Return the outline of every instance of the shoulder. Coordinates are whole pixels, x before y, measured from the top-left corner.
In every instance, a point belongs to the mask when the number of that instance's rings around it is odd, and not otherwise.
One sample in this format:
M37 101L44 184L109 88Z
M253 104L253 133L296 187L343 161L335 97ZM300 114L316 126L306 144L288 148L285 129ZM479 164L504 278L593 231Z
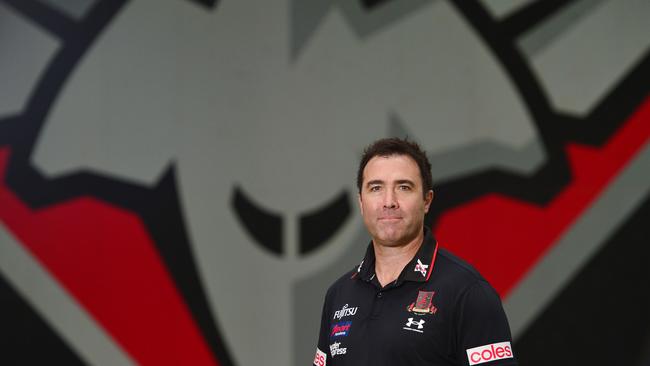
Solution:
M470 264L446 250L441 249L439 252L439 263L436 259L436 266L440 265L440 275L445 278L446 283L455 290L455 301L460 310L466 310L477 311L480 313L487 312L491 312L502 307L499 295L496 291L480 273Z
M441 247L438 252L438 256L435 263L435 268L440 274L453 281L458 285L472 286L479 282L487 282L476 269L471 265L469 263Z
M356 276L358 276L357 267L356 267L351 270L345 273L332 283L329 287L326 293L326 298L330 298L340 292L349 287L353 285L354 281L357 280Z
M438 253L438 257L435 264L435 270L441 285L445 287L448 292L455 294L454 298L458 301L467 297L468 293L477 294L481 294L484 296L498 299L499 297L495 290L489 283L472 265L448 251L441 248ZM470 296L471 299L476 296Z

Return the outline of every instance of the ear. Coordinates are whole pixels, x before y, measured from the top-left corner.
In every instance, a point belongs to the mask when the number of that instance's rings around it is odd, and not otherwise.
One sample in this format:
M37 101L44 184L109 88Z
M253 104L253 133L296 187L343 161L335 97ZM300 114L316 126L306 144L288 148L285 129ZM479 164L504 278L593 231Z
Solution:
M424 210L425 214L428 213L429 208L432 202L434 195L433 191L431 190L429 190L425 196L424 202L425 200Z
M362 216L364 215L362 202L361 193L358 193L357 198L358 196L358 204L361 215Z

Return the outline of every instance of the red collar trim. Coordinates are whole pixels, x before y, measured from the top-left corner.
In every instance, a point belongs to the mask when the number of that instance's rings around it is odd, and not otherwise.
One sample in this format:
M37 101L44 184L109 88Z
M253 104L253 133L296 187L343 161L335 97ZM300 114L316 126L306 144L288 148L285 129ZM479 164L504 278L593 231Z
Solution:
M430 262L429 272L426 278L426 281L428 281L434 268L435 260L437 255L438 249L438 243L436 240L436 243L432 257L431 264Z

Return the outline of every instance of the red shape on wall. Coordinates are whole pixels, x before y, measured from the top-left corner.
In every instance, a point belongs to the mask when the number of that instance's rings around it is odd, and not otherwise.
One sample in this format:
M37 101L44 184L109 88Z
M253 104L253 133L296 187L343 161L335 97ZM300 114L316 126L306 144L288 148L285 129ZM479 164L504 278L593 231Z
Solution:
M513 288L590 206L608 185L650 140L650 99L647 99L602 148L595 148L571 143L566 148L573 179L569 185L547 205L542 207L497 194L490 194L468 203L446 211L439 221L434 231L446 248L473 264L504 298Z
M80 197L38 210L31 210L11 192L2 179L0 183L0 220L17 239L88 312L139 365L218 365L207 345L181 296L176 288L140 218L132 213L92 197ZM0 177L4 177L9 155L9 148L0 149Z

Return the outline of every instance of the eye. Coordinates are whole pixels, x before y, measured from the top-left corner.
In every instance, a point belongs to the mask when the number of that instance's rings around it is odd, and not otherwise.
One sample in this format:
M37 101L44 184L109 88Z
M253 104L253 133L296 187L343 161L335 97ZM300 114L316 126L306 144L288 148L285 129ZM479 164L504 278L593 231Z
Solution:
M410 191L411 189L411 187L407 185L401 185L397 187L399 188L398 189L402 191Z
M376 185L375 186L371 186L369 189L370 192L376 192L380 191L381 187L382 186Z

